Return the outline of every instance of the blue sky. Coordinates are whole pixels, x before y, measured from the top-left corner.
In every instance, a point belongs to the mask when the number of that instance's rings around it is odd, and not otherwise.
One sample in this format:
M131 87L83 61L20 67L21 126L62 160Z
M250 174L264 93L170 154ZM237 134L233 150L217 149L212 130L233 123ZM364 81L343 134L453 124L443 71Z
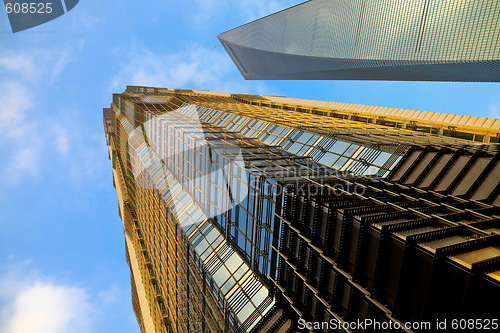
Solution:
M102 122L102 108L109 106L113 92L122 92L127 84L276 95L500 118L500 85L489 83L374 82L344 81L245 81L219 45L215 35L252 20L302 2L287 0L249 0L237 1L205 0L163 1L82 1L72 11L51 22L23 32L12 34L4 8L0 9L0 277L0 331L8 333L36 333L139 332L130 301L130 277L126 262L122 226L117 211L116 193L113 187Z

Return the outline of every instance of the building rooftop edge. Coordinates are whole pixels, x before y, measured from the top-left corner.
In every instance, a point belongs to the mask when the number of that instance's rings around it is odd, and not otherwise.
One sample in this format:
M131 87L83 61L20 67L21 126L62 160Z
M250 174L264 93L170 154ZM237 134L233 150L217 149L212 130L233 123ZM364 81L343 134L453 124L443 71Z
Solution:
M351 112L360 115L374 115L380 118L399 120L411 120L433 125L440 125L455 130L461 128L472 130L482 129L491 132L490 134L500 134L500 119L496 118L471 116L438 112L423 111L408 109L377 106L338 102L314 100L309 99L291 98L281 96L253 95L259 97L264 101L274 102L286 104L305 105L316 108L329 109L344 112ZM229 97L236 95L247 95L245 94L237 94L204 90L182 90L182 93L187 92L191 92L197 94L205 94L214 96ZM178 89L169 88L138 86L127 86L126 92L134 92L139 88L156 89L159 91L178 92Z

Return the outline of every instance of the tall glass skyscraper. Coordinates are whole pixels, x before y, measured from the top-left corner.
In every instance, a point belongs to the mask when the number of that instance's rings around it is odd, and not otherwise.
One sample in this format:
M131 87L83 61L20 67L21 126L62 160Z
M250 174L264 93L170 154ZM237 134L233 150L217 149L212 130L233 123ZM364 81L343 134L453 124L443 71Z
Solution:
M114 94L111 108L104 109L104 123L121 218L124 226L127 260L130 266L133 304L142 332L283 332L295 330L308 321L322 321L342 324L369 319L392 325L462 315L498 313L499 306L487 303L500 295L500 156L497 145L500 135L500 119L485 118L278 97L130 86L123 94Z
M218 38L244 77L250 79L400 80L439 81L500 81L500 3L494 0L476 1L454 0L441 1L421 0L311 0L299 5L257 20L220 34Z

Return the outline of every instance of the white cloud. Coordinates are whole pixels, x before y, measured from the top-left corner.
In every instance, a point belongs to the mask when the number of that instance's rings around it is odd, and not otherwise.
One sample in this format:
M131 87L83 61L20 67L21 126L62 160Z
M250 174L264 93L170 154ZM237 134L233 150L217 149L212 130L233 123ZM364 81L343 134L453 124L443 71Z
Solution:
M122 314L124 303L130 305L130 290L128 285L121 288L114 284L96 289L81 286L75 282L55 276L47 276L34 269L32 262L28 260L21 261L12 255L5 259L0 257L0 332L5 333L86 333L95 332L103 327L110 327L114 324L110 321L117 319L130 318L130 325L137 325L132 310ZM102 330L112 332L112 330Z
M59 56L55 62L54 62L53 66L50 71L50 75L51 81L54 81L60 76L64 69L67 64L72 60L73 56L73 50L70 48L65 48L60 52Z
M104 22L103 19L96 16L96 13L89 14L88 12L81 10L79 10L73 13L72 14L72 22L76 29L81 29L82 26L90 30L95 30L96 27Z
M0 151L4 157L0 163L0 168L3 177L7 178L12 183L16 183L24 176L36 177L38 174L38 163L40 158L41 138L38 133L38 126L28 117L27 113L34 105L34 98L27 87L21 84L14 82L8 82L4 83L0 83L0 90L2 95L2 103L0 103L0 147Z
M236 92L248 92L252 90L257 93L269 90L264 83L244 81L227 54L223 50L206 47L198 44L190 44L178 53L171 54L167 53L154 53L144 47L132 47L129 55L117 75L115 75L110 84L110 90L114 92L123 90L126 85L137 85L208 90Z
M52 133L54 145L56 149L60 154L65 155L67 154L70 149L70 141L71 139L69 134L66 128L65 128L60 125L55 125L52 129Z
M13 152L5 169L5 176L9 179L11 183L16 183L26 174L34 178L36 178L39 174L38 166L40 158L40 154L36 147L24 147Z
M40 87L48 87L61 76L68 63L73 60L77 51L83 49L84 41L76 41L75 44L61 48L48 50L37 49L32 52L28 52L17 54L9 50L5 50L0 53L0 97L2 101L0 105L0 152L3 157L0 161L0 174L11 183L16 184L26 176L31 178L36 177L40 174L40 164L44 155L49 155L45 149L54 149L59 155L66 155L70 149L71 138L69 133L59 126L53 125L49 118L49 110L41 110L38 102L41 92Z
M25 111L32 107L34 103L33 98L25 86L16 82L9 82L1 83L0 81L0 90L2 95L2 103L0 103L0 137L4 143L6 139L13 138L18 138L27 132L26 116Z
M30 52L20 53L14 53L13 51L7 50L0 54L0 72L4 76L12 75L11 80L18 82L22 79L24 84L38 84L43 83L47 85L59 78L65 68L75 57L76 53L80 51L85 45L84 40L78 40L72 45L51 49L38 49Z
M90 302L88 293L84 289L63 283L59 283L30 270L30 262L16 262L11 258L8 264L0 266L0 331L4 333L85 333L90 332L96 313L96 306Z
M495 118L500 119L500 99L499 101L491 103L489 107L489 117L491 118Z
M105 177L108 181L110 162L107 157L108 153L105 141L104 135L101 133L86 131L85 130L79 132L74 136L81 139L76 139L77 142L72 150L72 154L73 158L69 160L68 171L68 176L72 183L76 185L84 184L90 180L94 180L97 183L107 187L110 183L102 181Z
M6 311L10 315L3 327L2 332L9 333L46 333L89 332L89 316L93 307L88 302L88 296L85 290L68 286L51 284L46 282L35 282L35 283L21 290L16 296L14 301Z
M0 58L0 72L6 71L10 71L19 73L27 77L31 77L35 71L35 64L33 61L33 57L25 54L17 55L10 53L7 54L3 54Z

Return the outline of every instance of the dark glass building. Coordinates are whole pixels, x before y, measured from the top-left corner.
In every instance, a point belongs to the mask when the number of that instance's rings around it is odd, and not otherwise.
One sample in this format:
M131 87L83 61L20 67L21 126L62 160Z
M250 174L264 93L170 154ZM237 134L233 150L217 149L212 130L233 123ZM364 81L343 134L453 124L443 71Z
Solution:
M500 273L499 219L500 191L500 166L497 146L500 120L494 119L274 97L173 89L129 86L123 94L114 94L111 108L104 109L104 123L121 218L124 225L127 258L131 271L133 305L142 332L283 332L301 329L306 323L325 322L344 326L357 320L371 320L382 325L398 325L465 316L494 315L499 313Z
M500 82L500 3L496 1L472 1L454 0L446 1L412 0L403 1L387 0L311 0L220 34L218 38L242 74L247 79L271 80L275 79L336 80L472 81Z
M437 322L446 322L449 327L475 328L476 322L471 325L469 320L486 320L490 325L500 319L500 306L496 300L500 295L500 198L498 148L461 146L443 148L413 147L386 179L339 179L333 184L343 190L348 188L347 183L365 189L362 194L347 190L333 194L316 189L312 192L293 184L285 196L280 225L280 238L273 245L279 254L276 285L278 303L299 328L304 328L309 323L327 323L322 329L348 328L354 331L388 331L392 329L412 331L438 330ZM422 183L430 177L436 185L418 189L409 184ZM424 172L440 168L440 174ZM439 168L443 160L447 161L446 166ZM458 160L469 160L465 164ZM440 188L439 192L429 190Z

